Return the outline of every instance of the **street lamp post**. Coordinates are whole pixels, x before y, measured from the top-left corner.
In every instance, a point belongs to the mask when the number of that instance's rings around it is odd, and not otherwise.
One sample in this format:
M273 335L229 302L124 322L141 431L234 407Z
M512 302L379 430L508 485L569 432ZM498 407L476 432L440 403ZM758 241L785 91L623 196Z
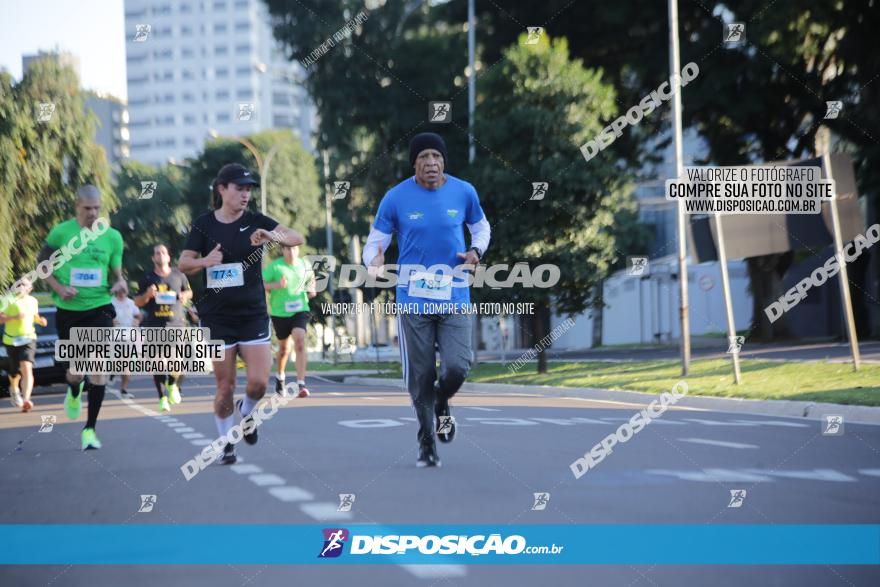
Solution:
M273 145L264 160L261 155L258 148L250 141L243 137L220 135L216 130L211 129L208 134L213 138L234 140L246 148L253 156L256 161L261 182L260 184L261 196L261 213L265 215L267 206L267 177L271 161L278 149L278 145Z

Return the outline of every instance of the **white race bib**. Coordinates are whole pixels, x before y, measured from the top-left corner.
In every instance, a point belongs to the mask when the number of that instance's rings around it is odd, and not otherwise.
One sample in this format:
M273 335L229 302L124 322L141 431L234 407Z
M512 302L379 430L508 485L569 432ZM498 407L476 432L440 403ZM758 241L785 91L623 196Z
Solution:
M289 301L285 302L285 312L301 312L304 308L304 304L301 299L294 301Z
M102 270L99 268L90 268L86 269L76 268L72 268L70 274L70 285L77 287L99 287L102 283Z
M156 303L162 305L172 305L176 303L177 297L177 292L173 291L163 291L157 293L155 297ZM212 269L214 268L210 268L209 271Z
M22 346L26 345L36 339L30 335L23 335L19 336L13 337L13 346Z
M215 289L220 288L243 286L243 267L241 263L229 263L212 266L206 269L207 277L207 287Z
M412 272L409 277L409 282L408 295L412 297L417 297L438 300L450 300L452 293L452 275L433 274L426 272Z

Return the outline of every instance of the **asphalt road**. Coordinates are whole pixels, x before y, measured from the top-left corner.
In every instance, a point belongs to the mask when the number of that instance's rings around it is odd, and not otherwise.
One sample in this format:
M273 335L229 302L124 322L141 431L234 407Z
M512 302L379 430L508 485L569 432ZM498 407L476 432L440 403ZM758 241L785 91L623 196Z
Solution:
M109 395L97 430L105 448L84 453L79 450L80 423L69 423L61 412L61 395L38 396L36 410L25 416L6 406L0 410L0 524L317 524L321 523L410 524L847 524L880 523L880 426L845 424L842 436L823 436L819 422L678 409L666 413L578 480L568 466L639 409L639 405L536 395L463 393L452 404L460 429L455 443L439 446L442 469L416 469L415 421L406 395L393 388L363 388L309 378L312 398L293 400L261 428L257 446L238 445L242 462L232 467L213 465L186 482L179 467L217 435L210 412L213 390L207 378L188 381L184 400L168 418L148 415L158 404L150 380L141 376L130 387L137 399L129 404ZM880 568L844 566L528 566L510 565L230 566L0 566L0 585L242 586L249 585L585 585L880 585ZM253 536L218 536L218 549L284 549ZM351 512L337 512L340 492L356 495ZM138 512L143 494L158 496L152 512ZM534 493L550 493L545 510L533 510ZM730 507L732 490L747 491L740 507ZM43 415L57 418L50 432L39 432Z

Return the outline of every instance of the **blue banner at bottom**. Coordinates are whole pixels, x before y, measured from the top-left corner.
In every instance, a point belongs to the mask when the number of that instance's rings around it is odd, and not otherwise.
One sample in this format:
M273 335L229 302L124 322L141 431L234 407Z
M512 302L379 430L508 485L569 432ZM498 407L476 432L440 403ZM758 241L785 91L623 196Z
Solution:
M318 564L460 564L757 565L880 565L880 525L427 525L161 525L0 525L3 546L0 550L0 564L47 565L61 564L94 565L266 564L283 565Z

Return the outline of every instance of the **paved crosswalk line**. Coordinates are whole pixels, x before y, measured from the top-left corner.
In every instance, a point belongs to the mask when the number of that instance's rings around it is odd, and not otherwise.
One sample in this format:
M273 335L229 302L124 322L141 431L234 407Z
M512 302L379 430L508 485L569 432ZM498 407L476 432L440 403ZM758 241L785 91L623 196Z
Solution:
M293 486L283 486L281 487L273 487L269 489L269 493L278 499L287 502L307 501L314 498L313 494L299 487Z

